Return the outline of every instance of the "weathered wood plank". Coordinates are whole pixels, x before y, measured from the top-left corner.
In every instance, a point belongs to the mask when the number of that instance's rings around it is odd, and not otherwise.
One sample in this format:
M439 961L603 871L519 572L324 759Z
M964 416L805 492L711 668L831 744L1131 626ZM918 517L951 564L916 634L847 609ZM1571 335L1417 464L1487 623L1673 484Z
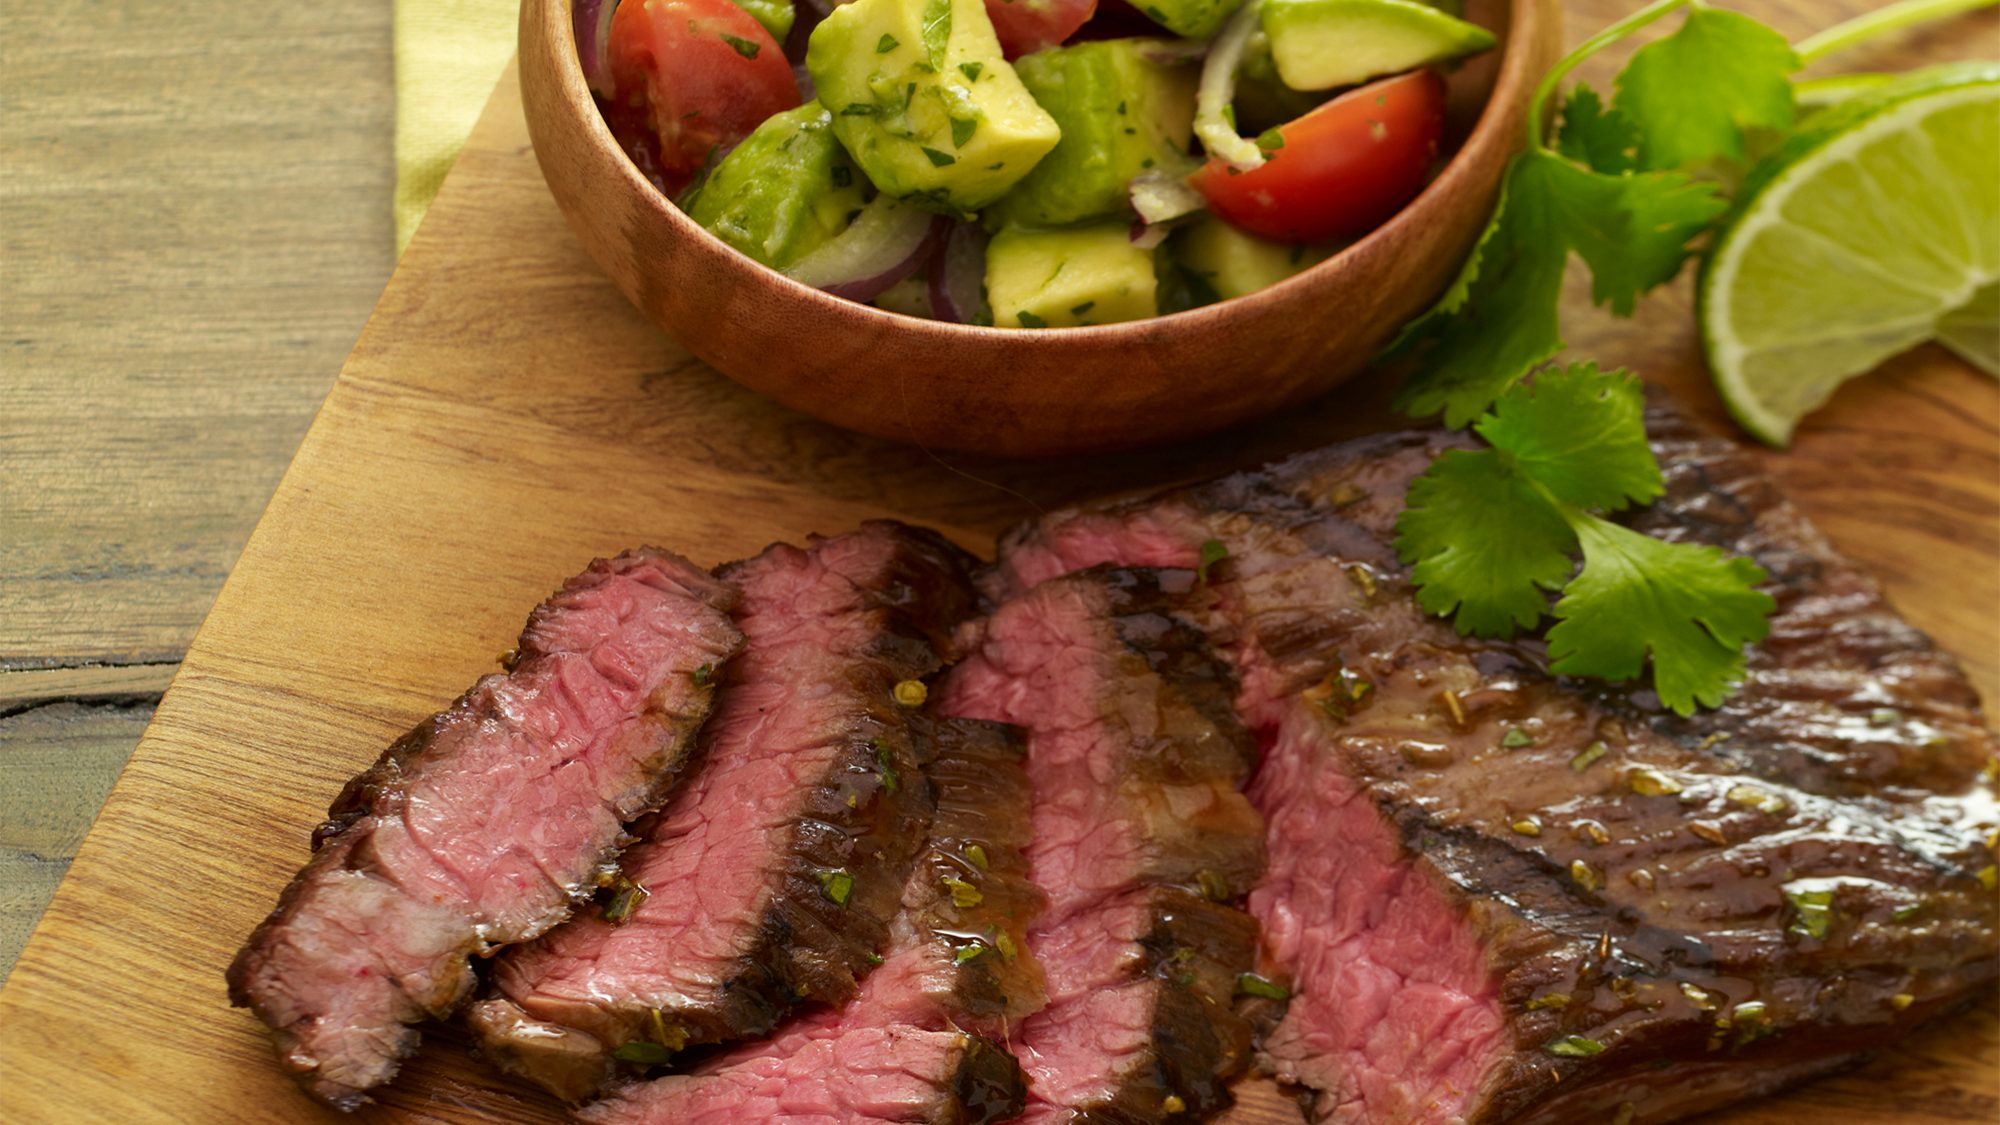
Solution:
M165 0L120 0L102 5L14 4L0 28L0 230L0 367L0 669L172 663L192 636L394 264L389 213L392 117L389 0L337 4L191 5Z
M50 700L120 701L119 707L43 708L0 721L0 973L11 963L133 745L391 269L391 0L322 5L194 6L167 0L121 0L93 5L11 4L0 24L0 464L0 715Z
M35 921L67 869L85 832L154 710L150 699L122 704L55 703L14 711L0 705L0 844L0 980L8 974Z

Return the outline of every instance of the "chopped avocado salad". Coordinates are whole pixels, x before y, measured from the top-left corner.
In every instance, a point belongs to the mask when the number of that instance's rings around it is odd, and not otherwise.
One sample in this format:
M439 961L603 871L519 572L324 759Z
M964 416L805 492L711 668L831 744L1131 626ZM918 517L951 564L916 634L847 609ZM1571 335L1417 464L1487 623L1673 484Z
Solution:
M1098 13L1096 0L855 0L822 8L789 0L575 0L580 61L612 132L637 167L695 221L742 254L813 287L910 316L1012 328L1078 327L1144 319L1252 293L1303 271L1395 215L1432 176L1444 127L1444 67L1495 46L1490 32L1419 0L1157 0Z

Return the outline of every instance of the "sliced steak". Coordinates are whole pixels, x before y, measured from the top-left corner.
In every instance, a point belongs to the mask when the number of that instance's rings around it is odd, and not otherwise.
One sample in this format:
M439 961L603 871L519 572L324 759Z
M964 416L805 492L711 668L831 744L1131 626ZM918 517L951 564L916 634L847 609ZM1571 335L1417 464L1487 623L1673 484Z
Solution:
M1685 720L1664 711L1649 690L1553 678L1539 642L1479 642L1420 612L1390 543L1407 483L1457 437L1435 432L1382 435L1149 499L1057 513L1009 536L988 592L1010 597L1053 575L1103 564L1190 566L1216 557L1211 627L1225 642L1244 686L1236 706L1269 749L1249 793L1268 821L1269 876L1250 899L1271 965L1293 982L1289 1006L1262 1037L1261 1061L1283 1080L1305 1086L1314 1118L1352 1122L1670 1120L1842 1067L1989 988L2000 971L1990 835L1997 823L1989 773L1999 749L1959 668L1887 607L1876 585L1828 545L1743 453L1656 407L1651 421L1669 492L1634 523L1672 540L1708 543L1752 556L1768 570L1778 606L1770 640L1751 651L1747 683L1721 708Z
M1262 872L1262 824L1238 788L1249 774L1256 748L1231 708L1236 684L1202 636L1181 618L1185 607L1205 599L1192 571L1101 571L1049 582L1002 605L961 642L968 654L947 679L940 704L949 712L1019 724L1029 730L1028 770L1034 795L1030 874L1050 898L1049 911L1030 929L1029 946L1047 972L1049 1005L1021 1023L1012 1041L1031 1080L1027 1121L1151 1122L1199 1117L1228 1103L1227 1080L1249 1063L1250 1026L1233 1008L1238 977L1254 968L1255 928L1248 915L1228 903L1247 892Z
M805 1040L789 1053L758 1055L701 1078L669 1078L649 1086L672 1085L673 1089L654 1102L647 1087L599 1101L577 1114L588 1125L655 1123L662 1125L747 1125L753 1121L793 1125L854 1125L865 1122L921 1123L925 1125L986 1125L1016 1116L1021 1106L1021 1073L1016 1059L991 1039L952 1030L926 1030L900 1025L886 1028L859 1028L835 1037Z
M493 976L499 995L476 1006L473 1021L485 1052L498 1064L573 1100L589 1095L609 1076L613 1059L652 1065L687 1047L767 1033L800 1001L845 1002L882 944L933 806L919 763L931 755L930 725L896 687L937 670L950 632L974 607L968 556L934 534L884 522L801 549L779 545L722 573L743 595L735 619L748 641L727 671L721 703L700 737L705 761L625 856L624 877L648 893L622 917L585 916L500 960Z
M711 705L710 675L735 653L743 640L727 616L734 591L675 555L647 549L596 562L533 612L507 675L486 676L447 710L421 723L346 787L315 836L316 852L236 958L227 974L233 1003L250 1007L273 1029L281 1061L312 1095L337 1108L354 1109L370 1088L388 1080L417 1042L411 1023L448 1014L474 986L470 961L506 944L530 940L560 921L592 890L594 870L621 847L623 823L662 801Z
M1024 1083L1017 1063L1001 1044L1012 1023L1042 1007L1043 975L1028 949L1027 927L1042 908L1042 894L1027 877L1029 793L1017 731L966 719L940 723L937 757L924 767L938 797L928 843L906 885L882 965L864 979L852 1002L800 1016L771 1040L740 1048L690 1073L630 1085L581 1113L593 1125L647 1125L651 1123L775 1121L981 1123L1010 1119L1022 1110Z

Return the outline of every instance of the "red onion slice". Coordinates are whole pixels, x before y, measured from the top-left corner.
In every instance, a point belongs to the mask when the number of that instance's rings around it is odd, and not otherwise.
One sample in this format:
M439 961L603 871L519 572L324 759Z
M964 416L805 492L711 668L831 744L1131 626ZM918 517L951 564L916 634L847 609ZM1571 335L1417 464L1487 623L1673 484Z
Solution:
M960 323L970 323L977 314L983 297L985 275L987 234L978 223L962 221L954 224L939 242L932 258L928 277L931 309L935 318Z
M795 280L843 298L860 302L870 301L915 271L945 228L946 220L883 194L872 201L843 233L782 271Z
M1141 173L1130 182L1128 189L1133 208L1143 222L1149 225L1163 224L1203 210L1206 205L1205 198L1181 177L1157 171Z
M583 74L590 89L607 100L615 96L610 60L610 28L618 0L574 0L572 11L574 35Z

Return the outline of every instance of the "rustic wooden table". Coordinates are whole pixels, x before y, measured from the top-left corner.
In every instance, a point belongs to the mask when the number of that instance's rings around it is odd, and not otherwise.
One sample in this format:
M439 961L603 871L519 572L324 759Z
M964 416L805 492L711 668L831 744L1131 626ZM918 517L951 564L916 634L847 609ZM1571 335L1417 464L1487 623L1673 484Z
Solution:
M8 4L0 23L0 977L5 975L151 712L393 268L391 0L345 0L337 4L212 5L175 0L110 0L91 4Z

